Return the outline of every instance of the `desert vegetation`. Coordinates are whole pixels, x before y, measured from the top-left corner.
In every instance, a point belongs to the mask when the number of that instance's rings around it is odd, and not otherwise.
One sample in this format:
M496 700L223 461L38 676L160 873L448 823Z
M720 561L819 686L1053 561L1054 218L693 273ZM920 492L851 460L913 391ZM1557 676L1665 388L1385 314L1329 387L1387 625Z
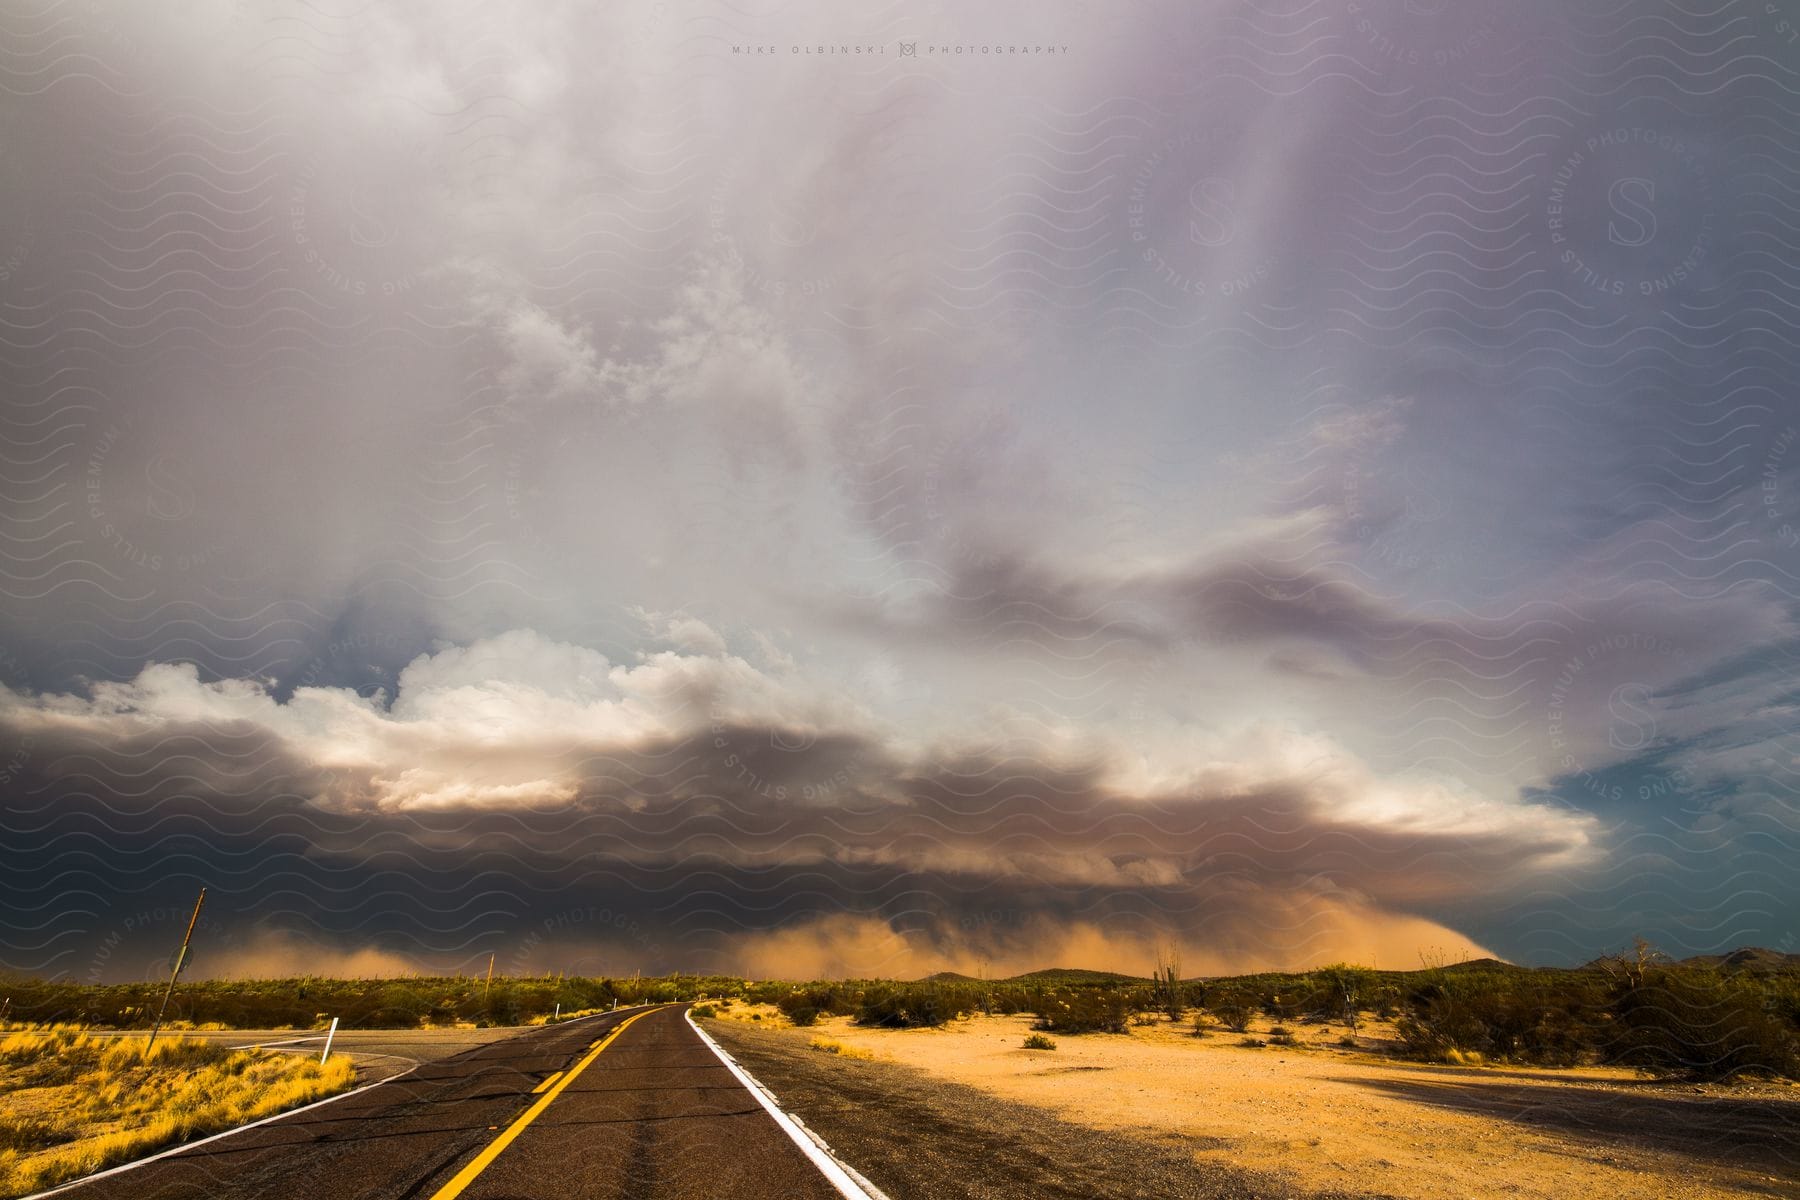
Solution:
M744 980L691 976L655 978L496 977L490 985L480 976L420 976L377 980L349 980L311 977L264 980L182 981L170 1002L169 1015L177 1026L276 1029L319 1029L336 1016L345 1028L409 1028L458 1025L509 1026L541 1022L559 1011L564 1018L630 1004L681 1001L741 994ZM17 978L0 980L13 1020L42 1024L56 1022L111 1029L148 1029L162 994L162 983L89 984Z
M67 1026L42 1029L13 1029L0 1036L0 1198L25 1195L188 1139L230 1127L338 1092L351 1084L355 1072L348 1059L337 1058L321 1066L316 1057L233 1050L197 1039L165 1036L146 1052L145 1038L102 1038Z
M1403 1052L1412 1057L1445 1062L1501 1061L1556 1066L1602 1063L1635 1067L1650 1074L1722 1081L1746 1075L1800 1079L1800 973L1789 964L1779 969L1757 969L1756 963L1667 963L1640 945L1632 954L1612 957L1575 971L1528 971L1487 963L1424 971L1401 987L1394 1001Z
M1657 1075L1720 1080L1749 1075L1800 1078L1800 957L1748 950L1713 959L1671 963L1642 945L1577 968L1525 968L1488 959L1398 972L1339 963L1308 971L1182 980L1174 956L1166 954L1149 977L1076 970L1047 970L993 981L946 973L920 980L754 981L714 975L644 979L530 977L500 979L421 977L374 981L311 979L183 982L170 1009L180 1022L242 1028L318 1028L335 1015L348 1028L521 1024L612 1007L647 1002L700 1001L717 1013L733 1003L772 1007L799 1028L836 1016L870 1028L929 1029L972 1014L1031 1015L1035 1028L1050 1035L1124 1034L1134 1021L1189 1021L1197 1036L1215 1028L1245 1036L1253 1021L1342 1027L1339 1048L1386 1049L1409 1059L1454 1063L1506 1062L1556 1066L1619 1064ZM156 996L155 984L88 985L34 980L4 981L14 1019L122 1029L147 1028ZM1382 1021L1394 1036L1358 1040L1356 1032L1369 1017Z
M947 975L910 983L844 981L745 985L744 999L773 1004L797 1024L809 1025L822 1016L850 1016L856 1024L884 1028L929 1028L973 1013L1032 1015L1038 1031L1063 1034L1119 1034L1146 1020L1178 1021L1193 1011L1192 1032L1203 1037L1213 1027L1245 1036L1259 1016L1273 1023L1265 1037L1243 1037L1243 1045L1299 1046L1292 1024L1329 1025L1344 1030L1331 1044L1342 1050L1383 1048L1404 1058L1431 1062L1627 1066L1650 1074L1704 1080L1762 1077L1800 1078L1800 960L1750 950L1720 959L1672 963L1642 945L1631 951L1570 969L1526 968L1489 960L1390 972L1340 963L1301 973L1270 973L1215 980L1180 980L1166 958L1151 978L1054 970L993 982ZM1371 1040L1357 1035L1368 1019L1390 1022L1394 1037Z

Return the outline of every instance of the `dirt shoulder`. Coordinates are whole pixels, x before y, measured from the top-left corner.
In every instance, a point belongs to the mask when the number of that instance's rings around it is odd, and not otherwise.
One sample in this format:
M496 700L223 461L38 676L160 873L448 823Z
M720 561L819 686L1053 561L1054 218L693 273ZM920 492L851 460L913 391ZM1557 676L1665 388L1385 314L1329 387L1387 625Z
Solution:
M739 1062L777 1095L783 1107L815 1130L843 1158L895 1200L998 1200L1022 1196L1059 1200L1385 1200L1371 1192L1312 1192L1277 1178L1216 1163L1197 1164L1184 1141L1098 1129L893 1061L847 1058L810 1049L811 1033L721 1019L704 1025Z
M1343 1029L1295 1028L1300 1045L1247 1047L1235 1033L1193 1038L1185 1028L1163 1024L1116 1035L1058 1037L1056 1051L1023 1050L1029 1017L975 1017L935 1030L865 1030L836 1017L806 1031L764 1029L777 1020L768 1012L760 1025L725 1018L708 1024L724 1040L755 1047L770 1070L795 1072L808 1088L828 1089L837 1078L880 1115L886 1086L940 1113L930 1141L955 1141L953 1115L980 1116L980 1106L1008 1102L1007 1134L1014 1136L1035 1124L1057 1132L1042 1144L1060 1165L1074 1169L1109 1145L1131 1147L1112 1156L1124 1182L1149 1161L1144 1147L1154 1147L1162 1176L1172 1162L1246 1173L1245 1180L1276 1180L1296 1194L1338 1191L1377 1193L1412 1200L1565 1200L1570 1195L1603 1192L1612 1200L1698 1200L1750 1196L1800 1197L1800 1088L1779 1084L1698 1087L1645 1081L1623 1071L1434 1066L1398 1062L1366 1051L1381 1031L1362 1030L1358 1050L1339 1047ZM870 1063L806 1048L817 1037L874 1056ZM1188 1195L1158 1184L1145 1190L1076 1191L1070 1195ZM908 1196L1032 1194L927 1189ZM828 1098L806 1101L830 1114Z

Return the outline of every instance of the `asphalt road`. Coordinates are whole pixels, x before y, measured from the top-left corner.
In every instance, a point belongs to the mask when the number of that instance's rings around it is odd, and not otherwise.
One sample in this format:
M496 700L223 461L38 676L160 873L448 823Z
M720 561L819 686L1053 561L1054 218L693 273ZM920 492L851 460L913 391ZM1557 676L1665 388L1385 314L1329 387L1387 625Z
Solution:
M730 1196L737 1200L829 1200L840 1195L686 1023L680 1004L565 1022L422 1065L413 1072L314 1110L226 1136L122 1173L94 1179L57 1193L73 1200L167 1200L318 1196L357 1200L580 1198L647 1200Z

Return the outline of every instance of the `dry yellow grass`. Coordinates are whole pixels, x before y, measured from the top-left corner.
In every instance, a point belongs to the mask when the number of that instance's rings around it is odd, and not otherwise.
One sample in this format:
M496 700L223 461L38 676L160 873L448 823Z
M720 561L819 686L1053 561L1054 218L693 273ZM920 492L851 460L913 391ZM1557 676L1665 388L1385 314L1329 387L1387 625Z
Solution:
M810 1041L809 1046L812 1050L839 1055L844 1058L863 1059L873 1059L873 1053L860 1047L846 1045L831 1039L815 1038Z
M341 1057L321 1066L314 1058L235 1050L208 1042L178 1037L161 1037L146 1057L144 1038L98 1038L70 1026L12 1032L0 1038L0 1199L24 1195L135 1158L162 1147L229 1128L343 1090L354 1081L354 1066Z
M606 1008L594 1007L596 1008L577 1009L562 1013L555 1021L564 1022L583 1017L604 1013L611 1010ZM526 1024L530 1026L542 1026L553 1023L553 1014L540 1014L530 1018Z

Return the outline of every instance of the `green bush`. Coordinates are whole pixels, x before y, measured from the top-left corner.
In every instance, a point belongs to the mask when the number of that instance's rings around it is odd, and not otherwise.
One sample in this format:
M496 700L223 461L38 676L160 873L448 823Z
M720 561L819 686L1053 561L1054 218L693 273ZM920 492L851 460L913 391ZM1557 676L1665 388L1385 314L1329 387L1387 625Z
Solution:
M1133 1008L1130 996L1120 991L1062 989L1045 995L1033 1027L1044 1031L1071 1034L1094 1032L1124 1033Z
M855 1016L856 1024L889 1028L933 1027L943 1024L954 1010L946 1002L939 988L928 985L871 988L866 992Z
M1040 1033L1031 1033L1023 1040L1023 1048L1037 1050L1056 1050L1056 1041Z
M1247 1031L1249 1022L1254 1014L1254 1008L1249 998L1241 992L1232 989L1208 994L1206 1008L1228 1031L1240 1033Z
M1406 1054L1432 1061L1455 1061L1474 1053L1488 1059L1567 1067L1597 1058L1599 1027L1606 1021L1609 996L1603 975L1580 972L1545 973L1471 971L1467 972L1434 972L1406 995L1396 1027Z
M788 988L775 996L774 1003L797 1026L810 1026L820 1015L847 1015L855 1011L854 993L847 986L824 983ZM796 1014L808 1014L803 1018Z
M169 1019L239 1028L309 1028L320 1011L339 1018L344 1028L405 1028L452 1025L460 1021L516 1024L551 1015L559 1003L564 1011L600 1009L663 997L683 1001L703 995L742 994L742 979L673 976L658 980L495 976L490 991L484 976L424 976L371 980L304 978L241 980L182 980L169 1005ZM161 1000L162 983L94 984L12 977L4 982L14 1018L40 1023L75 1020L100 1028L147 1029Z
M1767 987L1753 977L1721 975L1718 971L1661 969L1650 972L1639 985L1624 987L1615 1004L1605 1043L1610 1061L1661 1075L1679 1075L1694 1079L1723 1080L1746 1075L1800 1078L1800 1032Z
M1346 1021L1354 1025L1357 1013L1372 1002L1377 1002L1377 975L1372 969L1340 963L1321 968L1309 975L1313 985L1310 1008L1315 1015Z

